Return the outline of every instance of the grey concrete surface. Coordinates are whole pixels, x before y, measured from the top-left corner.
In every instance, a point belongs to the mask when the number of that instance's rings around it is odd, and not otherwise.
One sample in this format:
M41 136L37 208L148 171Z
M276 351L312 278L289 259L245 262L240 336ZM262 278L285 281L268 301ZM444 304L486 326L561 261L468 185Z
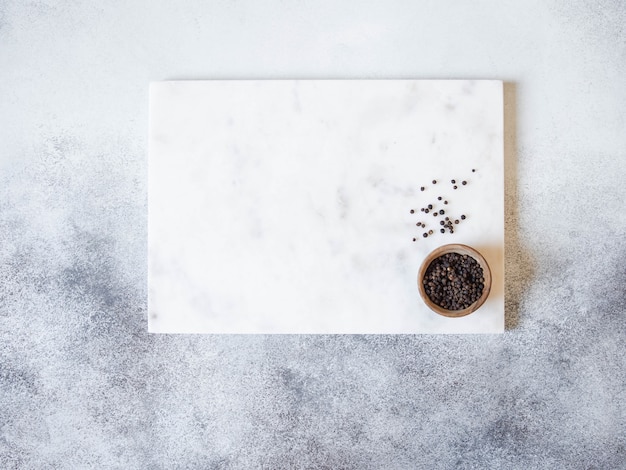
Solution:
M223 468L430 469L626 469L626 371L624 366L626 259L624 202L626 198L626 5L620 1L528 1L434 2L238 1L1 1L0 7L0 469L219 469ZM507 332L500 336L159 336L146 333L147 89L150 80L193 78L327 78L495 78L507 80L506 270Z

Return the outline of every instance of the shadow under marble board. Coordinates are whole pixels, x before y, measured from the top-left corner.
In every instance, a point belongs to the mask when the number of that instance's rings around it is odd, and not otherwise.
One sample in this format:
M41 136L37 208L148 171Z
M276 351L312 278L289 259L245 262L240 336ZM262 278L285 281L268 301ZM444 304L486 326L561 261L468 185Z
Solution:
M149 331L156 333L347 333L351 334L498 333L504 331L503 104L502 82L490 80L246 80L242 81L175 81L150 84L149 190ZM460 319L435 315L420 299L416 278L422 260L436 247L449 243L463 243L479 249L491 267L493 283L489 300L476 312ZM446 217L456 221L453 232L440 233L440 221Z

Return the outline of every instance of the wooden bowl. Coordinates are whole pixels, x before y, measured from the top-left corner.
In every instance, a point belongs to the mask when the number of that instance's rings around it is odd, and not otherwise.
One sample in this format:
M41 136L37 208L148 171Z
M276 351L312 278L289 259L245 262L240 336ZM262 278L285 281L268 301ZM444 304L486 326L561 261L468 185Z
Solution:
M490 292L492 279L489 267L483 256L476 250L466 245L458 244L448 244L437 248L430 253L425 259L420 267L417 280L419 292L422 299L427 306L436 313L446 317L455 318L466 316L474 312L484 304ZM468 307L462 310L448 310L434 303L427 295L423 283L423 281L426 271L434 259L448 253L457 253L463 255L469 255L477 261L483 270L485 282L482 294L480 298Z

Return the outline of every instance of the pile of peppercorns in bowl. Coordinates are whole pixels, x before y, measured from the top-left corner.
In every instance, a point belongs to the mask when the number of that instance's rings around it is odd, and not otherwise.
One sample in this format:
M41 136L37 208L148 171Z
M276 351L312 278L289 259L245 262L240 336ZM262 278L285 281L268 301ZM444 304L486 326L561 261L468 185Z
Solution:
M423 300L430 309L443 316L455 318L465 316L475 311L484 304L489 294L491 286L491 274L488 264L480 253L471 247L460 244L448 244L433 250L426 258L419 269L418 278L418 289Z

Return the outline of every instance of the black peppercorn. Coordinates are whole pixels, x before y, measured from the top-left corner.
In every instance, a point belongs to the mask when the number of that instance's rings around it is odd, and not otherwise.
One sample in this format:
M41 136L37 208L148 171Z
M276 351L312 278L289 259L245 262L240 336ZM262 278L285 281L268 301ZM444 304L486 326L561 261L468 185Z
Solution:
M461 215L461 219L464 220L466 219L466 216L465 215Z
M445 223L442 219L440 222L440 226L441 224L442 226L446 224Z
M447 199L446 201L445 199L444 204L447 205L448 203Z
M456 180L452 179L451 182L453 184L457 183L456 182Z
M426 213L429 213L429 209L425 208L427 209L424 209L425 214Z
M414 214L415 211L412 209L410 211L411 214Z
M422 211L420 212L424 212L424 208L419 209Z
M423 234L424 239L425 238L429 236L428 235L425 231Z
M433 214L434 217L437 217L439 215L438 212L434 211Z
M442 200L442 197L440 196L436 199L441 200Z
M439 214L441 215L445 214L445 212L442 208L440 211L439 209Z
M432 209L433 208L432 204L428 204L427 208L428 206L428 209Z
M477 170L473 169L472 168L472 172L475 172Z
M454 224L459 224L459 220L457 218L454 222Z
M426 188L422 186L420 189L422 191L426 190L424 189Z
M433 234L433 230L429 230L428 233L430 235L432 235Z
M455 186L454 184L453 189L456 190L457 188L456 184Z
M434 180L433 179L432 184L436 184L437 182L438 181Z
M412 241L415 242L416 240L416 238L413 238Z
M425 291L430 300L441 307L450 310L461 310L469 307L481 297L484 287L484 272L476 260L469 256L463 256L457 253L448 253L433 260L427 269L422 283Z
M467 181L462 181L462 185L466 185L467 183Z
M445 233L445 229L443 228L441 228L440 231L440 233L443 233L441 234Z

